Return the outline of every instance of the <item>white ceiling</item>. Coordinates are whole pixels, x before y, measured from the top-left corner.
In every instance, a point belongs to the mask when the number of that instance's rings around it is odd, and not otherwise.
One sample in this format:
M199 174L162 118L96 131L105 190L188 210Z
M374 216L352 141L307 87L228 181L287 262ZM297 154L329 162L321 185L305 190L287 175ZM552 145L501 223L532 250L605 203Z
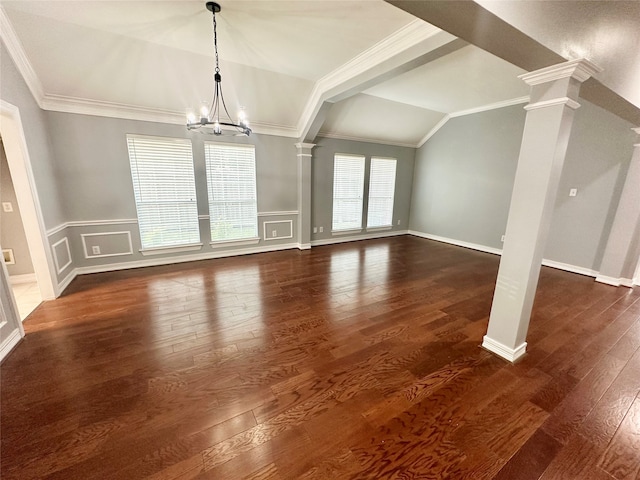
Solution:
M30 65L42 90L44 109L85 112L88 107L99 114L150 119L155 111L182 117L186 110L211 99L213 60L211 14L204 8L204 1L1 1L1 6L15 34L14 43L3 36L5 43L23 51L23 60ZM222 12L217 15L219 47L225 99L232 112L244 105L255 131L296 136L322 81L368 59L386 44L394 45L394 38L421 22L411 15L380 0L343 1L331 0L264 1L222 0ZM446 115L526 96L528 90L516 77L524 71L473 46L467 46L371 87L332 105L320 132L332 136L415 146Z

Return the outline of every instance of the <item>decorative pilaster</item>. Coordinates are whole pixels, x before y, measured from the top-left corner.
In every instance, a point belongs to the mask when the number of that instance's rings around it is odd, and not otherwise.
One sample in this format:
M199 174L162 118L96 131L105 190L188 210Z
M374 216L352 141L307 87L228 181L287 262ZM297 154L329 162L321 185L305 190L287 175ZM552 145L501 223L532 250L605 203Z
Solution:
M311 143L295 143L297 149L298 171L298 220L297 224L298 244L298 248L302 250L311 248L311 193L312 189L311 178L311 171L312 149L315 145Z
M553 66L519 76L531 87L530 102L525 108L527 113L507 223L505 239L489 321L488 330L483 341L483 347L510 361L514 361L525 353L527 332L540 271L544 248L547 238L573 120L574 110L580 106L577 100L581 83L600 70L587 60L576 60Z
M596 281L616 286L632 286L635 269L638 262L638 252L633 247L635 243L635 237L640 230L640 128L633 128L634 132L638 134L627 174L610 233L608 238L600 268Z

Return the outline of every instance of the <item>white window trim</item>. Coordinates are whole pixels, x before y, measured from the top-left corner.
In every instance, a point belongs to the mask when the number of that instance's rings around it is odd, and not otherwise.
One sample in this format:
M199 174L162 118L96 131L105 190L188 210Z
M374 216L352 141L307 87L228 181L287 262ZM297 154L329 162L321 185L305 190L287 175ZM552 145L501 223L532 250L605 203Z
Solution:
M221 247L219 248L226 247L232 245L239 246L246 245L250 245L259 243L261 237L251 237L253 238L248 238L225 240L220 240L208 242L212 248Z
M161 247L146 249L140 249L139 252L144 256L158 255L176 253L191 251L201 250L203 245L201 242L197 244L193 244L181 246L165 247Z
M359 229L350 229L336 230L332 230L331 233L333 235L348 235L353 234L360 233L364 230L361 228Z

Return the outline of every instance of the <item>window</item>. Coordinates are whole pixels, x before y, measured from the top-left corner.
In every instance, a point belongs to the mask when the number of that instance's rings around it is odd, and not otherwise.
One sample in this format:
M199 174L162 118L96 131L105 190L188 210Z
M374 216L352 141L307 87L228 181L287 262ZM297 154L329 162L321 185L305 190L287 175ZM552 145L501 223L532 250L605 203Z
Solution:
M205 142L205 154L207 178L209 201L209 210L212 242L258 238L255 154L254 145L234 145Z
M360 229L362 225L363 194L365 159L363 156L336 154L334 160L333 206L332 230L335 231L356 229Z
M367 227L380 227L391 226L393 222L393 210L397 159L385 158L377 158L373 157L371 160L370 172L368 204Z
M143 250L166 247L192 245L200 242L192 150L190 140L127 135L128 148L141 241Z

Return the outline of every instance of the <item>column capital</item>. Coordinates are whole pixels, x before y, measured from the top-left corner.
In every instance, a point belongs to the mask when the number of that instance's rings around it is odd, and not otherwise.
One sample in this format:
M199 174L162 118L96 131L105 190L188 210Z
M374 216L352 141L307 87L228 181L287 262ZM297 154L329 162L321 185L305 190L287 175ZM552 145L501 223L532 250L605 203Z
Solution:
M299 149L307 148L310 149L312 148L317 144L300 142L295 144L295 147Z
M640 135L640 127L634 127L636 128L632 128L630 129L636 133L636 134Z
M537 85L561 79L570 77L577 80L582 83L595 74L601 72L603 69L586 59L578 59L554 65L517 76L530 86Z

